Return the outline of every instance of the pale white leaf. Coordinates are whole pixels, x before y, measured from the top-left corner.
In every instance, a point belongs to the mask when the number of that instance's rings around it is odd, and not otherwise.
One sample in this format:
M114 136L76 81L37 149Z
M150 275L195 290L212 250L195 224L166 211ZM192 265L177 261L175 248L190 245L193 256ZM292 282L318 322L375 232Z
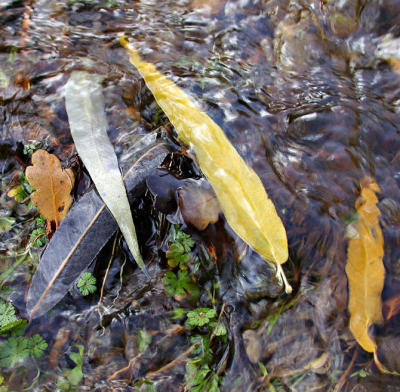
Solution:
M141 257L129 203L115 152L107 134L107 122L101 84L102 78L98 75L79 71L75 71L71 75L65 87L65 94L66 106L71 132L77 151L88 171L101 197L113 215L125 239L132 254L140 268L144 268L144 263Z

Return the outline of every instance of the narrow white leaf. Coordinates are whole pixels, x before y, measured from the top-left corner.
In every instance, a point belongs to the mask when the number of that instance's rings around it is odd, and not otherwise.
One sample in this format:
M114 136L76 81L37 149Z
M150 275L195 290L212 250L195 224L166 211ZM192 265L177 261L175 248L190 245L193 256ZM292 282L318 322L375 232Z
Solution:
M88 171L101 197L113 215L126 241L131 252L140 268L144 268L144 263L140 254L136 233L128 200L115 152L107 134L107 123L101 85L102 78L98 75L75 71L71 75L65 87L66 108L71 132L77 151Z

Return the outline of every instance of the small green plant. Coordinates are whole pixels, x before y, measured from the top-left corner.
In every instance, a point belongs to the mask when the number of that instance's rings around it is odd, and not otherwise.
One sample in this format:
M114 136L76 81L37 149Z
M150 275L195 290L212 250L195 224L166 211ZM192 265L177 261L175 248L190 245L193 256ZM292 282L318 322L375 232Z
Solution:
M86 295L93 294L96 290L96 278L89 272L84 272L80 277L77 282L77 286L79 290L82 294L84 296L88 296Z
M23 202L28 196L21 185L18 185L14 187L7 193L8 196L13 198L19 203Z
M192 329L196 327L201 327L205 325L209 325L211 323L215 322L215 319L217 316L215 309L207 308L198 308L191 311L190 310L187 314L187 319L186 326L190 329Z
M185 233L179 229L178 225L175 226L172 226L171 235L171 240L168 251L166 253L167 261L169 266L173 268L179 266L180 269L183 270L187 269L187 262L191 259L190 252L194 244L194 242L190 235Z
M3 367L9 367L7 366L15 367L18 363L22 363L25 358L30 355L39 358L43 353L43 352L48 346L46 342L39 334L35 334L34 336L30 337L16 336L12 336L5 341L0 345L0 366Z
M39 248L40 247L44 246L46 242L46 230L44 227L40 227L35 229L30 233L30 241L33 247Z
M46 243L46 230L45 226L46 222L44 217L40 215L35 218L35 223L36 227L30 234L30 242L32 246L38 248L44 246Z
M185 383L186 387L192 392L204 392L206 391L219 392L222 378L216 374L214 370L210 367L213 357L213 352L210 346L211 340L209 335L204 336L196 335L191 340L192 343L199 343L194 352L194 358L186 364Z
M28 198L28 197L34 190L30 185L27 180L24 174L25 173L22 173L19 178L19 184L15 186L11 189L8 191L7 196L10 197L14 198L18 203L24 203ZM29 208L31 208L31 203L28 203Z
M44 226L46 222L45 218L41 215L40 215L35 218L36 227L37 226Z
M166 292L168 296L174 297L177 299L182 299L189 295L195 300L199 295L199 288L189 275L187 271L178 271L177 275L171 271L167 271L165 277L163 278L163 282L166 286Z
M10 366L15 367L17 363L21 362L29 355L28 342L26 338L20 337L12 336L2 343L0 347L0 367L6 367Z
M25 338L28 339L28 348L30 355L35 356L33 357L38 358L42 356L44 351L48 346L47 342L38 334L34 334L31 338Z
M26 155L31 156L35 150L36 151L40 146L41 144L41 142L37 141L32 141L32 143L25 145L24 146L23 152L25 156Z
M75 345L79 352L70 352L69 358L74 362L76 366L71 369L64 369L63 374L58 380L57 385L59 389L66 392L75 391L77 386L80 384L84 376L83 371L83 362L84 346L77 344Z

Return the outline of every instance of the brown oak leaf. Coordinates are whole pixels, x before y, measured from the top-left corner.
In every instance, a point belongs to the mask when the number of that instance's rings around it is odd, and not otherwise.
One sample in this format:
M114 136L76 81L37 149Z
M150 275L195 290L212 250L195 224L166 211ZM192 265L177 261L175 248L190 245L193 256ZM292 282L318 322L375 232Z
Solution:
M31 195L31 200L40 212L48 222L54 221L57 227L59 223L65 216L72 203L71 191L74 184L74 175L71 169L62 170L60 161L55 155L51 154L44 150L37 150L32 156L32 166L27 167L25 175L29 183L35 190Z

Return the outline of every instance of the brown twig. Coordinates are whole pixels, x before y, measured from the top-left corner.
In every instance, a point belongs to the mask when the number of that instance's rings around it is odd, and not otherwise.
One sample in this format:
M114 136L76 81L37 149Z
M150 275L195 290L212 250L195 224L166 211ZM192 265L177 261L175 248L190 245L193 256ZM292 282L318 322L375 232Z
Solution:
M123 368L120 369L107 378L107 381L111 381L117 377L120 374L126 371L130 370L131 367L137 359L138 359L146 352L144 351L143 351L130 360L127 366Z
M112 375L107 378L107 381L111 381L115 379L117 376L126 371L130 370L130 369L135 362L137 360L147 351L145 350L137 355L129 361L127 366L118 370L112 374ZM172 335L177 334L182 332L185 328L179 325L171 328L165 331L167 335L160 339L157 343L158 344L162 343L165 339ZM151 334L154 335L154 333Z
M103 316L100 309L100 306L103 299L104 289L105 285L113 259L114 259L115 250L118 236L119 232L119 230L118 230L115 236L113 244L112 251L103 280L102 285L100 292L100 297L97 306L98 312L101 318Z
M340 392L342 388L347 380L349 374L354 364L357 357L359 348L358 349L358 346L354 349L353 356L350 363L343 374L341 376L333 391L334 392Z
M222 316L223 313L225 308L225 301L222 305L218 319L213 331L210 337L209 343L210 345L212 341L215 336L216 331L220 323Z
M146 378L150 379L155 377L159 374L162 373L167 370L179 363L185 358L190 355L193 350L198 346L200 345L199 341L191 346L184 352L172 361L158 370L154 372L151 372L146 374Z

